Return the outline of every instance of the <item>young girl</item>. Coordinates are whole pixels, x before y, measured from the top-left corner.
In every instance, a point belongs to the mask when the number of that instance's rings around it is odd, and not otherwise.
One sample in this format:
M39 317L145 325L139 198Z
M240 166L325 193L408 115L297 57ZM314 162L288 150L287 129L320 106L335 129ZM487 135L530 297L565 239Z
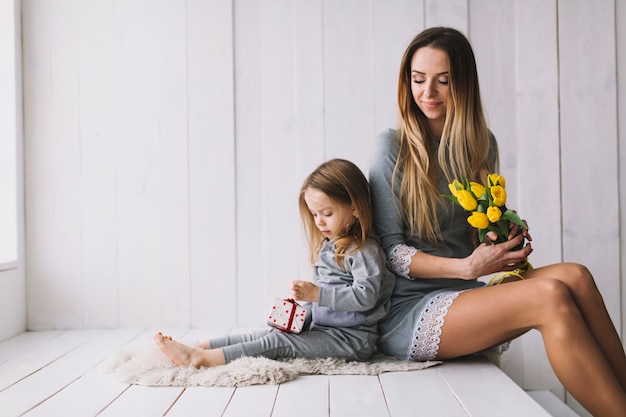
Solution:
M474 353L505 342L535 328L541 332L552 368L566 389L594 416L626 416L626 355L590 271L580 264L560 263L523 272L524 279L510 277L503 285L485 286L477 278L496 272L511 271L521 266L532 250L529 243L519 250L513 250L529 235L511 230L509 241L493 245L478 241L467 222L467 212L441 197L449 192L447 185L455 178L465 178L481 183L497 168L497 145L483 118L475 60L471 46L463 34L451 28L430 28L417 35L406 50L402 59L398 87L400 129L386 131L379 138L369 171L376 230L397 278L389 315L380 322L379 348L383 353L413 360L448 359ZM495 233L489 231L488 240L496 241Z
M312 303L312 323L299 334L287 333L272 328L245 335L226 336L201 343L197 349L179 343L158 332L153 339L159 347L176 365L196 367L222 365L245 356L261 356L272 359L302 357L308 358L331 357L365 361L373 354L378 336L378 321L388 312L390 295L395 281L393 274L386 267L386 256L372 235L372 219L368 182L358 167L347 160L333 159L321 165L306 178L300 192L299 206L310 249L310 261L314 268L314 282L292 281L291 290L294 299Z

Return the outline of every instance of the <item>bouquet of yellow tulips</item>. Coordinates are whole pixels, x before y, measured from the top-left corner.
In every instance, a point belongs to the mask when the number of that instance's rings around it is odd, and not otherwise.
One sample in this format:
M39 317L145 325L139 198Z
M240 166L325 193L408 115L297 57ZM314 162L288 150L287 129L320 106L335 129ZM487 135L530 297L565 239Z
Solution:
M495 173L489 175L487 179L487 186L464 179L460 181L456 179L448 185L452 195L443 195L470 213L467 219L468 223L478 230L479 241L482 242L486 233L493 230L499 238L495 242L505 242L508 238L510 221L516 224L521 228L528 228L516 212L506 207L506 201L505 178Z
M506 201L505 178L494 173L487 176L487 186L464 179L460 181L456 179L448 185L451 195L443 195L447 198L457 204L470 213L467 220L470 225L478 230L479 241L482 242L486 233L493 230L497 236L496 243L503 242L508 239L510 222L514 223L520 227L519 231L529 228L515 211L506 208ZM495 275L488 284L501 283L506 276L512 275L523 279L521 273L532 269L532 265L526 260L522 266L514 271L503 272ZM517 249L523 247L523 241Z

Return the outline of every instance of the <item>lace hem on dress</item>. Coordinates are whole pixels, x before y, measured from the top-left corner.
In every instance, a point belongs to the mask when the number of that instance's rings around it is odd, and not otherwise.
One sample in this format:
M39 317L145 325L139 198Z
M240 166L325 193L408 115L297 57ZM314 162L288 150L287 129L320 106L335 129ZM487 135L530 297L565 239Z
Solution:
M447 291L438 294L429 300L428 304L419 317L413 332L413 340L409 350L408 359L416 361L426 361L435 359L438 351L440 340L441 331L448 309L460 292L456 291Z

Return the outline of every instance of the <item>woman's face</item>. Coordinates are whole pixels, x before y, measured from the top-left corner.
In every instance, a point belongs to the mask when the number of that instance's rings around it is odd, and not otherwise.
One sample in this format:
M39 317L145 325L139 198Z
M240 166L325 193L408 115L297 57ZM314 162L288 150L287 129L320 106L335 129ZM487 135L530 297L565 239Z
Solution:
M411 90L414 101L428 119L430 124L430 127L434 134L441 135L444 127L447 106L449 98L449 60L446 52L440 49L436 49L431 47L422 47L415 52L411 60Z

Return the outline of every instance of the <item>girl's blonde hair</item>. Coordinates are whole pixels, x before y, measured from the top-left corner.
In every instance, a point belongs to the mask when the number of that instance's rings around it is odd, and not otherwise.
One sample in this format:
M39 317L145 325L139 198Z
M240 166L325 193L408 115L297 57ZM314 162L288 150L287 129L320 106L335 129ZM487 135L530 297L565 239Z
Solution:
M394 179L399 171L403 173L400 189L400 203L412 234L433 244L441 243L437 207L441 200L441 192L438 186L438 166L449 184L453 179L466 177L473 181L484 183L488 174L496 168L497 158L494 154L497 150L491 149L490 136L483 114L475 59L470 43L464 35L455 29L435 27L423 31L414 38L407 48L402 58L398 86L398 101L400 117L400 150L394 173ZM443 131L439 143L430 128L427 118L415 103L411 89L411 61L417 50L424 47L440 49L447 54L450 66L448 79L450 92ZM431 158L437 158L438 164L432 163Z
M370 202L370 192L368 182L361 170L352 162L342 159L332 159L322 164L306 178L301 188L299 198L299 207L305 233L309 243L310 261L312 265L317 259L325 237L317 227L312 214L308 207L304 198L305 191L310 188L318 190L326 194L333 203L340 203L352 205L356 211L358 217L353 225L345 230L344 234L338 237L334 243L336 249L335 256L338 264L343 270L345 256L358 251L364 244L372 229L372 218Z

